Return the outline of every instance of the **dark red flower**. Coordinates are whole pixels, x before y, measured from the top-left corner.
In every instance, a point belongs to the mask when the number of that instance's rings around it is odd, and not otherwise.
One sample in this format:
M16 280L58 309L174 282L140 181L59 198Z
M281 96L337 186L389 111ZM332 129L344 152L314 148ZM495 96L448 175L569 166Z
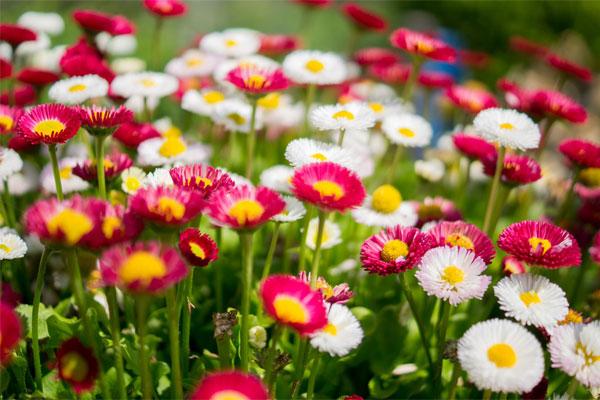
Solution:
M360 29L379 31L383 31L387 30L388 26L386 19L354 2L347 2L342 5L341 9L344 14Z
M112 17L113 25L110 34L113 35L124 35L135 34L137 30L136 25L130 20L126 17L122 15L117 15Z
M600 265L600 231L598 231L594 237L593 242L589 250L591 260L595 262L596 264Z
M91 134L96 136L109 135L113 133L117 128L127 122L131 121L135 116L133 112L124 106L122 105L115 109L114 107L109 108L93 105L90 107L77 105L73 108L78 114L82 122L82 126Z
M108 181L118 176L126 169L133 166L133 161L125 154L115 154L105 157L103 165L106 180ZM97 174L97 169L96 160L89 160L89 159L77 165L72 169L72 173L84 180L89 181L95 181L98 179Z
M477 159L478 160L486 156L490 153L496 151L495 146L478 136L474 136L458 133L452 136L453 142L456 148L465 155L473 160Z
M19 135L15 135L10 138L7 147L12 149L20 153L34 150L38 148L40 144L33 144L24 138Z
M218 258L218 251L217 244L207 235L201 233L197 228L189 228L180 233L179 248L182 254L191 265L198 267L203 267L214 261Z
M455 78L451 75L447 73L436 71L431 71L423 70L419 72L417 80L419 84L427 88L432 89L443 88L451 86L454 82Z
M101 58L102 56L98 49L88 43L85 36L81 36L73 45L68 47L65 51L61 59L61 60L67 58L77 55L91 55L96 57Z
M2 23L0 26L0 41L4 41L9 43L13 48L24 42L28 41L32 41L37 39L37 34L33 31L24 27L14 24L6 23Z
M508 185L517 185L535 182L541 178L541 167L535 160L523 155L516 155L511 153L507 153L504 158L504 162L500 180ZM490 177L494 176L498 159L498 153L495 151L480 159L484 167L484 173Z
M539 43L534 42L521 36L512 36L509 42L512 49L518 52L540 56L543 56L549 51L547 47Z
M149 123L140 123L133 121L122 124L114 133L112 137L122 143L126 146L132 148L137 148L143 141L154 138L161 137L160 133Z
M452 201L439 196L437 197L426 197L422 203L416 202L412 202L419 219L417 223L417 227L422 227L426 222L435 221L456 221L462 219L462 214L453 201Z
M178 16L182 15L186 13L188 8L186 3L182 1L176 0L143 0L144 6L151 12L161 17L171 17Z
M551 66L562 72L572 75L586 82L590 81L592 77L591 71L587 68L571 61L556 54L552 53L547 53L545 59L545 61Z
M260 36L261 44L259 49L259 53L264 54L276 55L288 53L301 47L301 41L299 37L293 35L277 34L263 34Z
M458 57L461 62L470 67L475 68L485 68L490 64L491 60L491 56L483 52L461 49L458 52Z
M548 387L549 382L546 377L542 377L540 381L533 389L528 392L521 393L521 398L524 400L541 400L545 399Z
M0 304L4 304L12 308L16 307L21 303L22 299L20 295L16 292L14 290L10 284L5 282L0 281Z
M51 71L33 67L27 67L20 70L17 75L17 79L22 82L28 84L35 86L43 86L55 82L60 79L59 75Z
M0 338L3 340L0 340L0 366L4 366L9 364L11 360L13 351L21 338L23 330L21 322L18 316L10 306L0 302Z
M578 217L580 221L584 223L588 223L597 228L600 228L600 198L592 198L585 200L578 212Z
M374 64L369 66L368 71L371 76L389 84L402 84L406 83L412 71L412 67L409 64L395 63L393 64Z
M290 0L295 3L302 4L309 7L316 7L314 8L321 7L325 7L329 6L333 4L333 0Z
M91 55L75 55L73 56L60 58L60 66L63 72L70 76L80 76L90 74L94 74L99 76L110 82L114 79L115 75L105 61L99 57Z
M584 123L587 119L587 113L584 107L569 97L559 92L551 90L539 90L534 95L532 101L533 109L540 113L564 119L573 123Z
M88 391L92 389L99 374L99 366L98 361L94 355L92 349L87 347L77 338L74 337L63 342L58 349L56 353L56 358L58 370L58 375L61 380L71 385L74 391L78 394Z
M391 50L383 48L371 47L359 50L353 54L353 58L357 63L361 65L366 66L374 64L387 65L396 63L400 62L401 58L398 54Z
M13 71L12 65L9 60L3 59L5 58L0 58L0 79L3 79L11 76Z
M80 27L86 31L93 33L102 32L106 32L111 33L114 25L113 18L111 15L94 10L75 10L72 14L73 19L78 23Z
M456 52L451 46L440 40L422 33L403 28L395 30L391 35L390 40L393 46L400 48L410 53L419 55L434 60L454 63L456 56Z
M32 85L24 84L22 85L18 85L13 89L13 93L11 93L7 90L2 91L0 98L0 104L9 104L11 103L10 99L12 98L12 103L17 106L22 107L34 104L36 101L36 92Z
M600 145L581 139L566 139L559 144L558 150L573 163L583 168L600 168Z

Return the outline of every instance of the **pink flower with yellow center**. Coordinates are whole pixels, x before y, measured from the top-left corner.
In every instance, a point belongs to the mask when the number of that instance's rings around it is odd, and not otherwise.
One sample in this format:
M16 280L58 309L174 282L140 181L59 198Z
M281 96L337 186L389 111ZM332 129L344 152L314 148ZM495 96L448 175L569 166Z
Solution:
M179 248L182 254L190 264L196 267L203 267L214 261L218 258L218 251L217 244L206 234L202 234L197 228L189 228L181 232L179 239Z
M226 173L207 165L196 164L173 168L169 172L174 184L185 189L195 191L201 194L203 199L208 199L212 194L221 189L230 190L235 184Z
M384 48L372 47L361 49L354 53L353 58L359 65L366 66L375 64L384 65L388 65L393 64L401 60L400 56L395 52L389 49Z
M115 155L110 155L104 158L104 164L103 162L105 179L110 180L120 175L125 170L134 165L133 162L126 154L113 154ZM96 160L85 160L84 162L77 165L73 168L72 173L84 180L89 181L98 181Z
M60 347L56 350L56 363L58 370L58 376L60 380L70 385L75 392L79 395L92 390L99 375L99 364L91 348L86 347L76 336L61 343Z
M600 145L592 142L580 139L566 139L560 143L558 150L571 162L582 168L600 168Z
M178 227L187 223L199 215L203 206L202 199L199 193L192 191L188 191L182 188L175 186L158 186L154 187L150 186L145 188L139 189L130 199L130 208L145 220L149 221L162 226Z
M290 82L281 69L277 68L273 68L259 67L254 64L244 64L235 68L228 73L225 80L231 83L241 90L253 94L261 94L270 92L283 90L287 88Z
M130 122L135 116L133 112L126 107L122 106L116 109L112 107L109 109L94 105L90 107L77 105L73 108L78 114L82 122L82 126L92 135L103 136L112 134L117 128L125 123Z
M489 154L487 153L495 152L496 150L495 146L487 141L478 136L473 136L461 133L458 133L452 136L453 143L458 150L472 160L479 160Z
M428 222L435 221L453 221L460 220L462 216L461 212L452 201L439 196L434 198L428 197L425 198L422 203L414 202L415 210L419 218L417 225L419 227Z
M321 293L317 290L311 290L309 284L300 279L291 276L281 275L275 275L268 278L262 282L260 290L260 295L267 313L279 323L288 326L297 331L300 335L305 336L309 335L320 329L324 328L327 324L327 316Z
M96 215L98 219L92 235L88 239L85 244L86 247L95 250L107 247L119 243L137 238L142 232L144 228L144 224L140 217L129 209L126 210L122 205L113 205L106 201L96 200L100 205Z
M296 169L292 178L291 182L293 194L300 200L313 204L323 210L344 212L357 207L361 205L366 196L364 187L360 179L355 173L348 169L332 162L319 162L306 165Z
M156 15L160 17L173 17L182 15L187 13L188 7L186 3L182 1L178 0L143 0L143 5L151 12Z
M322 277L318 277L316 283L316 289L320 291L323 297L323 299L326 303L335 304L337 303L344 304L350 300L355 295L350 289L347 283L340 284L333 287ZM300 271L298 278L308 284L310 283L311 274L310 272Z
M246 373L234 371L226 371L209 374L204 378L190 396L190 400L266 400L271 399L266 390L259 378Z
M587 119L587 113L584 107L569 97L559 92L551 90L539 90L534 95L532 101L532 108L540 114L563 119L573 123L584 123Z
M189 274L189 269L175 248L155 242L138 242L114 246L103 252L99 259L99 269L101 277L98 284L105 287L112 286L117 287L125 292L141 294L160 294L184 279Z
M429 230L427 234L432 248L447 246L453 247L458 246L474 252L477 256L481 257L484 262L489 265L492 261L496 253L492 242L488 236L473 224L469 224L463 221L456 221L452 222L444 221Z
M370 273L385 276L395 273L401 273L416 267L425 253L431 248L429 238L417 228L397 226L393 228L388 228L365 240L361 248L361 257L362 267Z
M467 87L466 86L452 85L446 89L445 95L458 107L471 114L476 114L485 109L497 107L500 105L492 94L486 90Z
M573 235L561 228L550 223L535 221L522 221L508 226L500 235L497 243L500 248L507 253L518 258L518 259L531 265L535 265L553 269L563 267L578 266L581 262L581 254L579 246Z
M274 216L282 212L285 207L285 202L279 194L271 189L261 186L254 187L245 185L243 186L235 186L230 189L222 189L216 192L210 199L207 204L206 213L213 221L216 225L236 229L253 229L268 221Z
M60 104L51 103L39 105L31 109L19 119L18 126L19 135L32 144L43 143L50 145L58 143L64 143L76 134L81 124L81 121L77 113L70 107Z
M503 183L513 186L535 182L540 179L542 175L541 170L541 166L533 159L523 155L517 155L512 153L508 153L504 155L503 168L501 174L501 179ZM495 173L498 154L495 150L481 159L483 166L483 172L488 176L493 177Z
M502 261L502 271L505 276L509 276L513 274L521 274L526 272L525 266L517 257L511 256L506 256Z
M0 135L3 135L13 133L17 131L17 124L20 118L24 113L22 109L18 107L11 107L0 103Z
M130 121L122 125L115 130L112 137L120 142L127 147L136 149L140 144L146 140L154 138L160 138L161 134L157 131L151 123L139 123L134 121Z
M390 40L392 45L404 50L409 53L414 54L435 60L453 63L456 57L456 52L451 46L440 40L419 32L403 28L400 28L391 33Z

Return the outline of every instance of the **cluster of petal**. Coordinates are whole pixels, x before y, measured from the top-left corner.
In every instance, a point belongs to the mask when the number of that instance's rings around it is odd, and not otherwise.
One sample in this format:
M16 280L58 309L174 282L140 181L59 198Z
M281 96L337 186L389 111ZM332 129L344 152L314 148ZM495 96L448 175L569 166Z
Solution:
M518 185L530 183L538 181L542 176L541 166L533 159L524 155L517 155L512 153L508 153L504 155L503 168L501 172L501 180L508 185ZM483 166L483 172L488 176L493 177L495 173L498 156L498 152L494 151L481 159Z
M215 261L218 257L218 251L217 244L206 234L202 234L197 228L189 228L180 233L179 242L179 248L182 254L190 264L196 267L203 267Z
M451 46L440 40L424 34L404 28L396 29L391 35L390 38L392 45L411 53L438 61L451 62L455 62L456 52Z
M226 76L225 80L231 83L244 92L255 94L267 93L286 89L289 85L289 81L281 69L274 69L262 68L252 64L239 66L230 71Z
M19 135L32 144L43 143L50 145L60 143L64 143L76 134L81 124L78 114L72 109L64 105L51 103L39 105L31 109L19 119L18 128Z
M227 398L238 399L269 400L270 398L266 389L259 378L242 372L232 371L226 371L206 375L190 396L190 400L215 400Z
M485 109L498 107L498 103L494 96L486 90L478 89L457 85L452 85L446 89L445 94L456 106L472 114L476 114Z
M129 200L130 208L145 220L164 226L180 226L187 223L199 215L203 207L201 195L193 191L188 191L182 188L175 186L160 186L154 187L150 186L139 190Z
M104 158L103 164L105 177L108 180L115 178L125 170L133 166L133 161L125 154L118 154L110 155ZM78 164L73 168L72 173L77 176L86 181L97 181L98 178L97 173L97 160L91 160L87 159L82 163Z
M227 173L207 165L197 164L193 164L174 168L169 171L174 185L188 190L192 190L200 193L203 199L208 199L214 193L222 189L227 190L233 188L234 183Z
M566 139L559 144L558 150L573 163L582 168L600 168L600 145L581 139Z
M92 348L86 347L76 336L61 343L56 352L56 361L58 369L58 375L59 379L69 384L78 395L92 390L99 375L99 364L97 358L94 356Z
M17 315L12 308L3 302L0 302L0 336L2 339L0 342L0 366L4 366L11 362L12 357L12 353L14 349L18 344L23 332L22 324ZM6 289L4 286L2 289Z
M464 248L473 252L478 256L482 258L485 264L489 265L492 261L496 253L492 242L487 235L474 225L461 221L457 221L451 222L447 221L443 221L428 231L427 234L432 248L447 246L454 247L456 246Z
M488 153L496 151L496 149L494 145L483 139L478 136L473 136L461 133L459 133L452 136L452 139L455 146L459 151L468 157L473 160L479 160L487 155Z
M489 108L478 113L473 122L476 131L485 139L493 143L497 143L501 146L515 148L522 150L535 149L539 146L541 135L539 128L527 115L511 109Z
M359 322L350 309L341 304L333 304L328 308L327 317L327 324L324 329L319 330L311 335L310 344L321 352L327 352L333 357L337 356L341 357L345 356L360 345L364 336L363 330Z

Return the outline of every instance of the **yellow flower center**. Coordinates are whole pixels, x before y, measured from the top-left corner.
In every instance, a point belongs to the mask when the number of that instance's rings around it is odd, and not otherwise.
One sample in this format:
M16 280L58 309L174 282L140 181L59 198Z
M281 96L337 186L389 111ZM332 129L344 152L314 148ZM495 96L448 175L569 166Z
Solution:
M276 297L273 304L277 318L284 323L304 323L308 321L308 316L306 311L303 305L297 299L287 296L281 295Z
M520 298L527 307L528 307L532 304L537 304L541 302L541 300L536 292L532 290L533 291L526 292L519 295Z
M372 197L372 206L374 210L383 213L392 213L398 208L402 201L402 197L400 193L397 189L390 185L383 185L376 189Z
M316 154L312 154L311 157L317 160L322 161L327 161L327 157L321 153L314 153Z
M374 102L368 104L369 106L373 111L373 112L378 113L382 112L384 108L382 104L380 103Z
M256 220L260 218L264 213L264 209L262 205L256 201L246 199L238 202L229 210L228 214L232 217L236 219L239 225L244 225L248 223Z
M197 257L203 259L207 258L206 257L206 254L203 248L197 244L193 242L190 242L190 249L193 254Z
M122 281L126 284L130 284L136 281L140 281L146 287L154 278L161 278L165 276L167 268L162 259L146 251L137 251L128 257L128 258L119 271L119 275Z
M418 214L421 219L432 219L436 220L444 218L444 213L439 205L433 204L424 205L419 209Z
M398 133L404 136L404 137L408 137L410 138L415 136L415 132L408 128L405 127L398 129Z
M468 250L472 250L474 249L474 245L472 241L466 236L457 233L453 233L448 236L445 240L445 244L449 244L451 246L457 246L462 247Z
M310 60L305 64L305 68L310 71L314 73L317 73L324 69L324 64L317 60L312 59L314 60Z
M166 131L162 132L162 136L167 138L174 137L180 137L182 132L181 131L180 129L175 126L170 126Z
M79 353L75 352L69 352L62 357L60 361L62 373L65 378L72 380L76 382L80 382L84 380L88 375L89 367L87 361Z
M202 182L203 183L205 188L210 187L208 186L213 186L213 182L210 179L198 176L194 177L192 177L188 178L187 185L188 186L190 186L192 179L193 179L196 185L198 185Z
M260 88L264 85L265 81L264 77L260 75L252 75L247 79L246 84L247 84L249 88L253 88L256 89Z
M225 98L223 94L217 91L210 91L212 92L208 92L203 95L204 100L209 104L213 104L218 103L224 100L225 100Z
M539 238L535 237L530 237L529 242L530 246L531 244L532 252L536 252L539 245L543 248L542 255L543 255L552 247L550 242L546 239Z
M585 182L588 186L599 187L600 185L600 168L586 168L588 169L583 169L580 174L581 181Z
M211 396L210 400L250 400L248 397L241 393L237 391L233 390L224 390L218 392Z
M72 175L72 168L70 167L65 167L61 169L60 168L59 174L61 179L69 179Z
M322 238L322 244L326 243L328 239L328 237L325 232L326 231L323 231ZM313 238L313 242L316 244L318 236L318 232L316 232Z
M52 236L56 236L59 232L59 231L63 233L68 244L73 245L79 241L83 236L91 231L93 227L92 221L85 214L69 209L65 209L50 219L47 223L47 227L48 231Z
M510 123L506 122L499 125L500 129L509 130L513 130L516 128Z
M50 120L45 120L37 124L34 128L34 132L40 135L45 136L50 136L54 133L60 133L66 128L64 124L56 120Z
M381 260L388 262L394 261L401 257L406 258L409 253L409 249L408 245L404 242L398 239L394 239L389 241L384 245L380 254Z
M337 112L333 115L333 118L337 120L337 119L344 118L348 120L352 120L354 119L354 115L348 111L346 110L342 110Z
M492 362L499 368L507 368L511 367L515 365L517 361L516 353L510 345L503 343L499 343L489 347L487 353L488 359Z
M227 119L228 118L233 121L236 125L242 125L245 123L246 119L239 114L237 113L231 113L227 115Z
M126 181L126 186L129 191L137 191L140 187L140 182L137 178L133 177L128 177Z
M0 244L0 250L2 250L6 252L6 253L10 253L10 251L11 251L9 247L3 244ZM1 344L1 340L0 342Z
M158 151L161 156L168 158L176 156L182 153L186 150L186 147L182 140L177 137L168 137L165 141L161 146Z
M151 206L150 211L158 214L164 217L167 222L171 222L173 220L179 220L184 216L185 212L185 205L174 199L167 197L161 197L158 201L156 206Z
M441 274L442 279L451 285L454 286L464 280L464 275L465 275L464 271L457 267L452 265L445 268L442 275Z
M318 279L316 283L316 288L321 290L324 298L327 299L331 297L334 293L332 288L331 285L322 279Z
M122 224L120 220L116 217L111 216L104 219L102 225L102 230L104 234L107 239L111 239L113 237L115 230L119 230L122 228Z
M280 94L276 92L275 92L265 95L267 96L261 97L258 101L258 105L264 108L271 109L275 109L279 106L279 102Z
M417 52L424 53L426 54L429 53L434 50L433 46L428 43L420 42L416 42L416 48Z
M582 316L570 308L566 316L562 321L558 322L559 325L575 324L584 322Z
M335 336L337 335L337 330L336 326L329 322L322 330L330 335Z
M68 88L69 92L79 92L84 90L88 87L86 85L82 84L78 84L71 86L69 89Z
M144 79L139 82L144 86L148 87L152 87L156 84L155 83L152 79Z
M12 127L14 122L12 118L8 116L4 115L3 115L1 116L0 117L0 127L1 125L4 130L10 130Z
M344 194L343 190L337 183L325 180L317 182L313 184L313 188L320 194L321 199L328 197L332 197L332 195L335 200L339 200Z
M188 60L186 63L187 66L192 67L196 66L201 65L204 63L203 59L199 58L193 58Z
M590 366L595 363L600 361L600 355L597 355L590 351L580 342L578 342L576 346L576 353L583 356L585 359L585 364L586 366Z
M225 46L228 47L233 47L237 45L237 42L234 40L230 39L225 41Z

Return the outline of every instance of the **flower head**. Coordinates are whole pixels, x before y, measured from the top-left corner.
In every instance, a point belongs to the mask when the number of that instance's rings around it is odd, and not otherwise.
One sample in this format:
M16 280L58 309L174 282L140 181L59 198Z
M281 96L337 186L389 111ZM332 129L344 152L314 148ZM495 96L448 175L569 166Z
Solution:
M182 188L175 186L160 186L154 187L150 186L139 190L130 198L129 202L131 209L145 220L152 222L159 225L170 227L178 227L187 223L199 215L203 207L201 195L194 191L188 191Z
M554 117L563 119L572 123L584 123L587 119L587 113L584 107L569 97L559 92L551 90L539 90L534 95L532 101L532 107L539 113Z
M103 136L112 134L117 128L125 123L130 122L134 117L134 113L130 110L123 106L116 109L112 107L109 109L94 105L90 107L76 105L74 109L79 115L82 122L82 126L91 134L97 136Z
M31 109L20 118L18 125L19 134L33 145L42 142L48 145L59 143L64 143L76 134L81 124L78 114L72 109L64 105L51 103L39 105Z
M388 29L388 24L385 18L363 7L357 3L351 2L346 2L341 7L341 9L344 14L357 28L366 30L379 31L384 31Z
M282 64L285 75L289 77L294 82L300 84L314 84L321 85L338 84L344 81L347 76L347 68L343 58L334 53L306 50L297 50L287 55Z
M497 81L496 87L504 92L504 98L506 103L509 107L521 112L531 114L537 114L532 107L532 103L535 92L526 89L507 79L502 78Z
M212 115L214 122L221 124L230 132L236 132L249 133L251 129L252 115L252 106L241 100L237 99L226 99L228 100L218 102L214 107L214 112ZM257 130L262 128L262 113L260 109L258 109L255 116L254 127Z
M537 56L543 56L549 52L548 48L542 44L533 41L524 37L520 36L511 36L509 43L511 48L516 51L526 54L533 54Z
M506 256L502 261L502 271L505 276L510 276L513 274L522 274L526 272L525 265L517 257L511 256Z
M37 87L41 87L49 84L55 82L60 79L59 75L55 72L40 68L32 67L25 67L20 70L17 75L17 80L24 83L32 85Z
M510 109L489 108L479 112L475 118L473 124L477 132L485 139L500 146L516 148L521 150L534 149L539 146L541 135L539 128L527 115Z
M0 23L0 41L4 41L10 44L14 48L23 42L32 41L36 40L38 35L33 31L23 26L15 24L5 23Z
M261 94L286 89L289 85L289 81L281 69L272 69L262 68L252 64L239 66L230 71L225 79L234 85L239 89L245 92L253 94Z
M174 17L182 15L186 13L188 8L187 4L185 2L178 0L143 0L143 5L152 13L160 17Z
M365 130L374 126L375 122L375 115L372 109L367 105L361 102L351 102L346 104L328 105L320 106L311 111L310 119L312 124L320 130Z
M290 182L294 172L294 168L284 165L274 165L274 166L267 168L261 172L260 179L260 184L281 193L291 193L291 187Z
M292 166L298 168L318 162L331 162L342 166L351 170L355 168L355 162L352 154L349 150L333 144L306 138L293 139L287 146L285 153L285 157Z
M546 53L545 60L547 64L562 72L572 76L576 77L585 82L590 82L592 78L592 74L590 70L585 67L553 53Z
M318 277L316 281L316 287L321 293L325 302L332 304L344 304L350 300L355 294L350 289L347 283L340 284L333 287L322 277ZM311 279L311 272L300 271L298 278L309 284Z
M438 61L450 62L451 63L455 61L456 51L447 44L440 40L424 34L422 33L403 28L400 28L391 33L390 40L392 45L410 53L414 54Z
M165 73L155 72L131 72L116 77L111 84L111 88L115 94L128 98L134 96L138 96L158 98L172 94L178 89L179 81L174 77Z
M0 232L0 260L7 260L21 258L26 254L27 250L27 246L25 242L16 234L9 232Z
M9 148L0 147L0 182L3 182L11 176L23 169L23 162L21 158L17 152Z
M341 231L338 224L329 220L325 220L321 241L321 249L326 249L331 248L342 242L341 235ZM311 250L315 250L318 237L318 225L319 223L318 218L313 218L309 223L306 240L306 244Z
M288 53L301 47L302 43L298 36L282 34L262 34L260 37L260 43L259 53L271 55L276 55Z
M0 103L0 135L2 135L16 132L19 119L23 115L24 111L19 107L11 107Z
M103 163L105 178L109 180L113 179L119 175L125 170L129 168L133 165L133 161L125 154L115 154L105 157ZM97 160L88 160L78 164L72 169L72 173L84 180L89 181L97 181L97 165L96 167Z
M487 155L488 153L496 151L495 146L487 141L477 136L473 136L461 133L459 133L452 136L453 143L458 150L472 160L479 160Z
M448 246L453 247L461 247L473 252L483 260L488 265L491 263L495 255L494 245L487 235L474 225L466 223L462 221L456 221L452 222L444 221L430 229L427 233L432 248Z
M190 400L205 400L236 399L269 400L270 398L266 389L258 378L252 375L246 373L234 371L225 371L207 375L200 383L190 396Z
M411 64L404 64L400 62L396 62L394 63L375 63L369 66L368 71L371 76L389 84L404 84L407 82L412 70Z
M432 197L426 197L422 203L414 203L415 208L419 219L417 226L421 227L425 223L433 221L453 221L460 220L462 217L460 210L458 210L453 202L442 197L430 198Z
M122 124L115 130L112 137L126 146L130 148L137 148L140 144L146 140L161 137L160 133L149 123L139 123L134 121L130 121Z
M206 163L212 152L212 148L201 143L188 143L183 136L178 136L174 135L149 139L142 142L138 147L138 155L137 160L140 165L149 166L159 166L177 164L185 164Z
M409 147L424 147L430 143L433 133L432 128L428 121L420 116L412 114L402 114L398 115L390 115L384 119L381 128L390 141L396 144Z
M212 117L216 107L216 105L226 100L225 94L214 88L207 88L200 91L192 90L186 91L181 102L181 107L185 110L195 113L199 115L210 116Z
M449 87L454 84L455 79L454 76L444 72L423 70L418 73L417 82L421 85L428 89L433 89L444 88Z
M203 199L208 199L215 192L222 189L229 190L234 186L234 182L230 179L228 175L222 171L207 165L196 164L173 168L169 171L174 185L189 190L193 190L201 194Z
M404 202L400 193L396 188L390 185L382 185L375 190L371 196L367 196L363 204L352 211L352 215L357 222L368 226L387 227L391 227L399 225L404 226L415 226L417 222L418 218L413 206L408 202Z
M584 168L600 168L600 145L595 143L580 139L566 139L559 144L558 150L573 163L579 167Z
M85 346L76 336L61 343L60 347L56 350L56 360L58 368L58 377L63 381L69 384L78 395L92 390L99 375L99 364L91 348Z
M364 336L363 330L359 322L350 309L343 305L339 304L332 304L329 308L327 314L327 325L322 329L317 331L311 335L310 345L321 352L327 352L333 357L337 356L341 357L345 356L360 345Z
M446 89L445 94L456 106L471 114L476 114L485 109L498 107L499 104L492 94L487 91L458 85L452 85Z
M59 160L58 165L62 188L64 194L82 191L88 188L89 184L79 177L73 174L73 170L76 166L86 161L68 157L64 157ZM55 195L56 191L56 184L55 182L51 163L48 163L43 169L41 175L41 183L44 190Z
M214 261L218 258L218 251L217 244L206 234L202 234L197 228L189 228L180 233L179 242L179 248L182 254L190 264L196 267L203 267Z
M272 217L271 220L282 223L288 222L292 222L296 221L300 219L306 214L306 210L303 204L295 198L291 196L287 196L283 195L282 198L285 202L285 208L278 214Z
M353 58L357 63L363 66L374 65L388 65L393 64L400 61L400 56L395 52L389 49L376 47L369 47L361 49L354 53Z
M6 366L11 362L13 350L16 348L23 334L23 330L21 322L15 311L11 307L0 301L0 336L2 339L0 342L0 366Z
M113 205L105 201L95 200L98 204L95 215L96 217L95 227L83 245L88 248L94 250L102 249L115 244L135 239L143 232L144 225L140 217L129 209L126 210L121 204Z
M94 10L77 10L72 13L72 17L82 29L90 33L107 32L111 33L114 25L113 17L111 15Z
M49 98L63 104L78 104L90 99L102 97L107 95L109 88L108 82L103 78L94 74L87 74L89 75L76 76L58 81L51 86L48 93Z
M541 166L535 160L524 155L517 155L512 153L508 153L504 155L503 164L503 168L501 174L501 178L502 182L508 185L518 185L530 183L538 181L542 176ZM481 159L483 166L483 170L486 175L493 177L495 173L498 153L495 151L489 153Z
M210 76L221 60L221 58L215 55L198 51L199 50L191 49L186 51L179 57L173 59L166 65L165 70L168 73L179 78L202 77Z

